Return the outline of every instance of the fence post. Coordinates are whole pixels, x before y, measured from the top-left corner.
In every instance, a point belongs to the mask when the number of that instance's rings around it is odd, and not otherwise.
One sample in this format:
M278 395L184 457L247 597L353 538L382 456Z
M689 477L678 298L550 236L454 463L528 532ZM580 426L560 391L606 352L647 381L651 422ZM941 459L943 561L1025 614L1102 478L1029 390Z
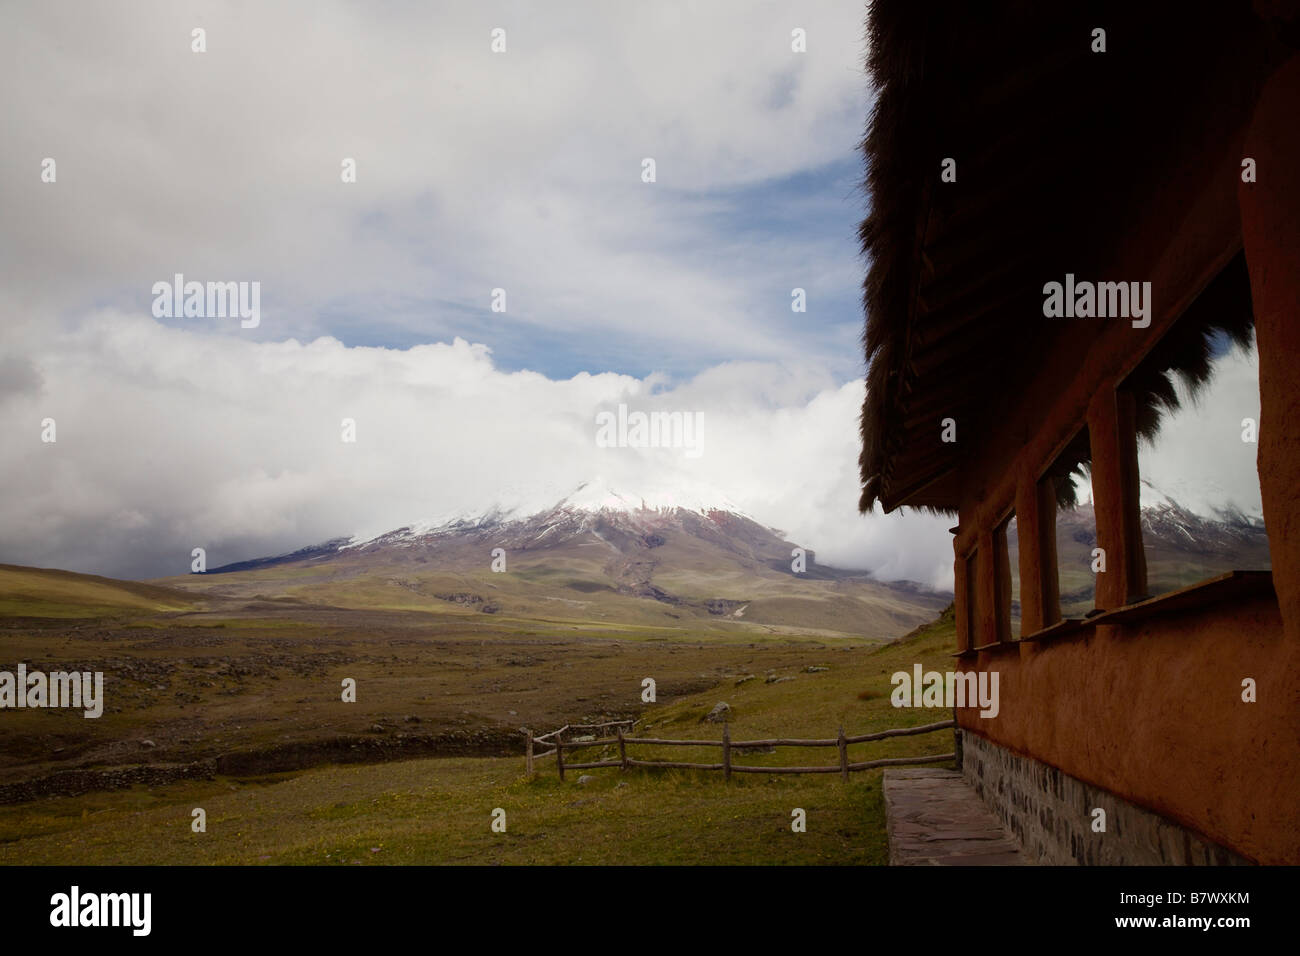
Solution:
M534 742L532 733L530 729L525 728L524 732L526 736L526 774L530 780L534 775Z
M722 750L724 770L724 781L729 781L731 774L731 750L729 730L729 724L724 722L722 741Z
M621 770L626 771L628 766L627 761L626 747L624 737L624 730L622 725L618 725L617 731Z
M842 779L847 782L849 778L849 772L847 754L847 746L845 733L842 724L838 731L838 747L841 769Z
M562 732L558 732L555 738L557 765L559 779L563 782L565 774L563 758L562 739Z

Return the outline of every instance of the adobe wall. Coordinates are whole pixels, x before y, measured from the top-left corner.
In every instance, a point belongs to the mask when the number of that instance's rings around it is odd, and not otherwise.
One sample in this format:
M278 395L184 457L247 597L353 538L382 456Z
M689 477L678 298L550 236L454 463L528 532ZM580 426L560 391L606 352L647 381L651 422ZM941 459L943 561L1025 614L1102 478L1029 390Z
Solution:
M1279 601L1291 641L1300 641L1300 479L1300 182L1300 124L1295 117L1300 105L1300 56L1291 58L1266 84L1244 145L1245 154L1255 159L1260 172L1256 182L1238 184L1244 247L1250 277L1260 363L1259 370L1262 401L1258 457L1265 524L1269 532L1270 552Z
M958 724L1020 755L1028 756L1167 818L1258 863L1300 863L1300 689L1300 648L1285 636L1275 602L1265 597L1121 627L1098 626L1067 637L1039 642L1008 643L979 653L973 665L959 668L998 671L1000 711L995 718L979 718L977 709L958 709ZM1256 680L1257 703L1242 701L1242 678Z

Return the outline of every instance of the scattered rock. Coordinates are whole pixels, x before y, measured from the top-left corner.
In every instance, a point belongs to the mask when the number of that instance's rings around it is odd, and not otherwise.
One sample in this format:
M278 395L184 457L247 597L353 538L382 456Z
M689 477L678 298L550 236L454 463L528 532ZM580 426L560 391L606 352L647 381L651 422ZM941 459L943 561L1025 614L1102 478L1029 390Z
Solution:
M146 749L152 749L156 747L156 743L154 741L147 739L143 739L139 742L141 746Z
M830 667L811 665L804 668L806 673L816 673L829 671Z
M706 602L705 607L709 614L717 615L731 614L739 608L747 606L750 602L741 600L725 599L713 599Z
M724 702L718 702L709 713L705 715L701 718L701 722L721 722L729 718L731 710L730 706Z
M509 710L508 713L511 716L517 716L517 711L513 710Z
M577 779L577 784L584 787L590 783L594 782L595 778L594 776L587 774L583 774Z
M745 683L756 679L756 675L750 674L742 676L735 681L735 686L739 686Z
M775 675L770 675L766 678L765 683L770 684L774 684L794 680L793 676L783 676L779 677Z
M458 604L477 605L483 604L484 600L481 596L467 592L457 592L449 594L435 594L434 596L442 600Z
M414 715L408 715L403 719L408 723L420 723L422 719L418 716Z
M624 788L630 785L625 781L621 781L615 785L614 789L619 789Z
M376 723L369 728L371 732L376 733L385 733L386 729L383 725Z

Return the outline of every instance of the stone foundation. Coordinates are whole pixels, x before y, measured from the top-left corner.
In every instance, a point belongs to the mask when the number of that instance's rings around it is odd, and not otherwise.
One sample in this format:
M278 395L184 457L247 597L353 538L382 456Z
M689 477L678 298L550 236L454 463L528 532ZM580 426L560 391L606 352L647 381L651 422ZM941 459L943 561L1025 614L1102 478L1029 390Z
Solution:
M960 730L962 776L1019 842L1028 863L1068 865L1243 865L1251 862L1182 826L1036 760L1023 757L966 730ZM1094 807L1105 810L1106 832L1092 832Z

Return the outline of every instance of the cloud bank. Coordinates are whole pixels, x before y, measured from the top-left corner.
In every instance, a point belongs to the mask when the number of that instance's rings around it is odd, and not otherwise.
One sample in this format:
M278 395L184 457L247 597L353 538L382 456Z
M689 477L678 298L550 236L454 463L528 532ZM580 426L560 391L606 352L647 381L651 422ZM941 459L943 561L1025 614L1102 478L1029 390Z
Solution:
M555 380L534 372L497 370L487 347L462 340L402 349L345 346L332 338L268 343L169 328L151 319L108 311L89 319L13 375L20 388L0 404L0 421L7 435L20 436L1 455L3 560L134 577L186 572L192 547L206 547L210 566L290 550L341 535L370 536L421 520L485 511L495 505L544 508L593 478L632 495L667 486L706 500L725 497L835 565L874 568L884 576L941 585L952 572L944 520L856 515L856 420L863 382L837 383L815 363L726 362L681 382L608 373ZM598 447L596 415L623 404L634 410L702 413L702 454L694 459L679 448ZM55 419L57 442L42 443L40 421ZM343 442L343 419L355 421L356 442Z

